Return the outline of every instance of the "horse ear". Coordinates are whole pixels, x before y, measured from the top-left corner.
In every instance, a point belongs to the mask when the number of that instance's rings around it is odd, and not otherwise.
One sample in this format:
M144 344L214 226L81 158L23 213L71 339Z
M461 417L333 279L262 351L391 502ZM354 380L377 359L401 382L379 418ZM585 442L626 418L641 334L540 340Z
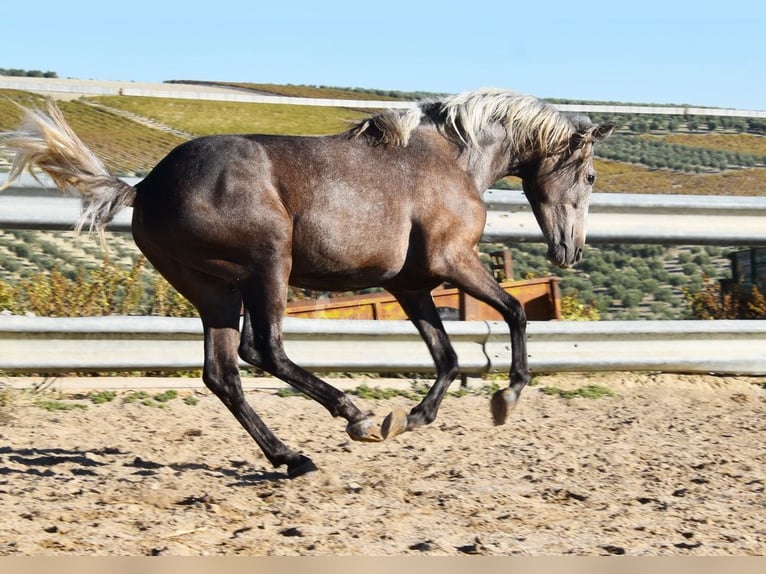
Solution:
M587 143L591 145L600 141L608 137L613 132L616 127L615 122L605 122L605 123L593 125L592 124L582 128L572 135L569 143L570 151L584 147Z
M616 123L612 122L604 122L606 123L599 124L593 127L590 131L594 142L600 141L608 137L613 132L616 127Z

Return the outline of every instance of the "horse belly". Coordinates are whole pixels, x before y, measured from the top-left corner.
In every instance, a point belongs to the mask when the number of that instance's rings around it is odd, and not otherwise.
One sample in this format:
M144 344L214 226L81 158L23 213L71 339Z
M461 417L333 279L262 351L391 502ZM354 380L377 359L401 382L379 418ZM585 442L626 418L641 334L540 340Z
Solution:
M401 240L396 234L364 233L355 233L346 228L333 233L327 230L305 234L299 230L295 233L292 252L293 259L290 283L301 287L326 290L349 290L377 286L396 276L401 270L405 263L407 251L406 241Z

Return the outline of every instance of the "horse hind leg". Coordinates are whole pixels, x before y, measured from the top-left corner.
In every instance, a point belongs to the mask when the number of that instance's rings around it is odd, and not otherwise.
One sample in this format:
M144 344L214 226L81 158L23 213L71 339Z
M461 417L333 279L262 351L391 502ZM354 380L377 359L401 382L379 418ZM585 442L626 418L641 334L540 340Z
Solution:
M242 388L238 365L237 347L239 342L239 316L241 300L238 292L226 282L206 274L186 268L167 258L154 256L149 258L164 277L182 294L194 304L200 315L204 330L204 357L203 380L208 389L219 398L258 445L265 456L275 468L286 465L288 476L292 478L318 469L311 459L290 449L270 430L247 402Z
M203 379L206 385L224 404L256 442L275 468L286 464L288 476L292 478L318 469L307 456L295 452L289 448L267 427L245 399L238 368L237 348L239 337L238 329L229 327L219 328L205 326L205 368L203 374Z
M239 285L245 310L245 318L240 339L239 354L242 359L272 374L321 404L335 417L344 417L347 421L346 431L353 440L364 442L378 442L383 440L379 426L371 420L372 414L363 412L351 401L348 395L300 367L288 358L284 350L282 330L282 322L287 292L287 270L268 274L259 274L248 280L243 280Z

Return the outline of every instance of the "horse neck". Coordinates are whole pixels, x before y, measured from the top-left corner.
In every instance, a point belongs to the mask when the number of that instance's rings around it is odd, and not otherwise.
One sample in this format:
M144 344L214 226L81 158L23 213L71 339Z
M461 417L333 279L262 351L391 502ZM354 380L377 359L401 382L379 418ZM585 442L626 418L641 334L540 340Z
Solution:
M487 189L498 180L510 174L510 166L522 162L526 158L510 158L511 150L505 130L488 130L475 145L471 142L465 147L461 156L464 163L464 168L470 175L480 193Z

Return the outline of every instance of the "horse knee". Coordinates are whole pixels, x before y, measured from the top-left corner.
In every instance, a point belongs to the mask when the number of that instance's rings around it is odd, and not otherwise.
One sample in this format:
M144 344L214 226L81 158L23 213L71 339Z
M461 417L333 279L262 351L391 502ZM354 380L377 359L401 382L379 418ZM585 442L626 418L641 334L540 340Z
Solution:
M257 346L253 341L247 341L243 339L239 345L238 352L239 357L246 362L254 366L267 370L268 358L270 354L267 349Z
M241 359L250 364L257 367L262 367L262 359L261 354L257 352L254 348L247 346L241 345L238 350L238 355Z
M507 314L506 320L509 324L514 323L520 327L520 328L525 329L527 324L527 319L526 312L523 306L517 301L513 299L513 304L509 306L508 316Z
M278 377L286 371L290 365L290 361L282 348L262 345L247 344L243 342L238 349L238 353L241 359L250 364Z
M202 380L208 389L230 408L243 403L245 400L244 393L242 389L238 372L230 373L222 375L205 369L203 372Z

